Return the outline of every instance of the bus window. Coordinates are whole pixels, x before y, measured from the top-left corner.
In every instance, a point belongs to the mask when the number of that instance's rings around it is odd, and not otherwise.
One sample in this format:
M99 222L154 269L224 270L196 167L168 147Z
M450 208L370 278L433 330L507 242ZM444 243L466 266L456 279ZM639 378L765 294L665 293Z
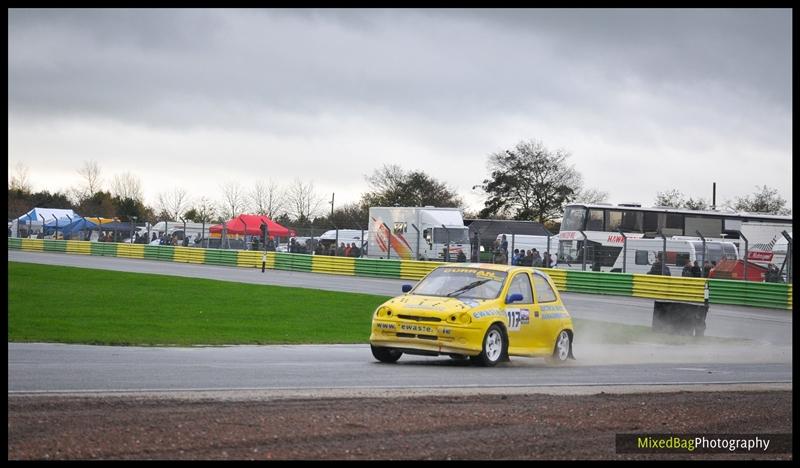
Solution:
M696 217L687 215L685 219L685 231L687 236L695 236L698 230L704 237L719 237L722 231L722 220L718 218Z
M621 226L622 222L622 212L615 210L606 210L606 231L611 232L617 232Z
M585 222L586 212L586 207L574 206L572 207L567 207L562 222L561 231L576 231L583 230Z
M643 232L642 223L643 213L636 211L624 211L623 213L621 229L625 232L634 232L639 233Z
M603 210L593 209L589 211L589 221L588 219L586 230L593 231L603 231Z
M659 213L651 212L643 212L643 231L655 233L659 230Z
M666 215L666 222L662 232L665 236L683 235L684 221L684 214L668 213Z

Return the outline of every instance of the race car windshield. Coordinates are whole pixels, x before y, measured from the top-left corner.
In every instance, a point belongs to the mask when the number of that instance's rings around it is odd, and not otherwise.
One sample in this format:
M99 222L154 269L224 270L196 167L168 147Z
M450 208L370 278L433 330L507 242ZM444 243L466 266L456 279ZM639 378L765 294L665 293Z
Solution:
M493 299L497 297L507 276L507 272L466 268L442 268L434 271L417 285L411 293L419 295L466 298L477 299Z

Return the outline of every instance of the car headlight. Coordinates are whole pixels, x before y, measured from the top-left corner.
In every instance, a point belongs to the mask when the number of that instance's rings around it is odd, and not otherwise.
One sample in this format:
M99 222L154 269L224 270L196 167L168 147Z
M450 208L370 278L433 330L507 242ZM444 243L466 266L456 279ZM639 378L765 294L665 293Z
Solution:
M459 316L459 321L464 324L468 324L471 323L471 317L469 313L461 313Z
M380 306L376 311L376 316L378 317L391 316L392 312L390 308L385 306Z

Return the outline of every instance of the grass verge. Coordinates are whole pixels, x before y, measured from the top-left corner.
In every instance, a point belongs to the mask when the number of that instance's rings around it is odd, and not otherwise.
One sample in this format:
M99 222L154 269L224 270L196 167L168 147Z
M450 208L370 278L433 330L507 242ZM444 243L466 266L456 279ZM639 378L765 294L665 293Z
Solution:
M372 312L388 297L380 296L250 284L160 275L9 262L8 341L23 342L53 342L122 345L141 345L363 343L368 342Z

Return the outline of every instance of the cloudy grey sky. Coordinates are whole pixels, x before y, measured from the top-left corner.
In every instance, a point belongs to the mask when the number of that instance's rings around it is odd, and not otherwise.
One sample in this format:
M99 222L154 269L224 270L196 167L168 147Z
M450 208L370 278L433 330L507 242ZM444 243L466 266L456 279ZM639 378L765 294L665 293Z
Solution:
M314 183L317 193L327 201L335 191L337 204L355 201L367 187L364 176L388 162L424 171L456 188L473 210L482 207L483 196L470 188L488 177L487 156L528 139L540 140L550 149L565 149L587 185L607 192L611 203L638 201L651 206L657 192L675 188L692 197L711 198L712 182L717 182L717 202L753 193L758 185L774 186L791 205L792 163L791 10L403 10L10 10L8 17L9 172L18 161L26 164L34 189L65 189L81 184L76 170L85 160L97 160L107 181L126 171L141 177L146 201L154 205L157 193L181 186L193 197L221 198L220 184L236 180L246 187L262 179L287 185L295 178Z

